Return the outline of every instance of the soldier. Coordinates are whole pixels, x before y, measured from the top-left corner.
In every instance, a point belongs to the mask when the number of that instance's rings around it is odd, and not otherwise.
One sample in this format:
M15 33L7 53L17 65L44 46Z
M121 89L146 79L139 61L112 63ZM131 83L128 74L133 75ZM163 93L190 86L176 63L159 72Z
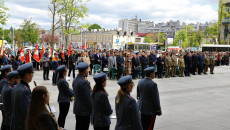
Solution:
M142 128L140 118L140 114L138 108L138 107L134 98L130 96L130 91L131 93L134 85L134 84L132 81L132 76L128 75L129 76L125 76L119 79L118 84L120 85L120 89L115 99L116 102L115 105L117 120L116 127L115 125L115 130L142 130Z
M2 89L1 95L2 95L3 104L4 112L3 121L3 125L1 126L5 126L0 129L4 130L10 130L11 123L12 111L12 102L11 98L12 94L12 91L15 85L20 82L20 78L18 73L17 71L13 71L13 72L8 73L7 78L8 82L4 86Z
M142 78L145 78L144 68L145 70L147 67L148 62L146 56L144 52L143 52L141 57L140 58L141 65L142 69Z
M181 53L180 58L178 61L179 67L179 75L180 77L184 77L185 61L184 63L184 60L183 56Z
M68 82L66 81L67 69L65 65L64 65L57 67L58 75L58 79L57 86L59 91L58 100L59 106L59 110L58 125L62 128L64 128L65 124L65 120L69 110L71 98L74 96L73 90L70 89L69 86Z
M11 130L25 130L25 122L27 114L27 112L30 102L31 93L30 86L28 85L32 80L34 72L33 69L33 65L32 63L28 63L19 67L17 70L20 76L20 83L19 83L13 88L12 93L12 118L11 122L12 126L11 125Z
M196 75L196 71L198 62L198 57L196 53L194 52L192 56L192 74L195 75Z
M91 90L90 84L88 80L87 81L88 68L88 64L84 62L80 63L79 63L77 67L79 71L79 73L77 76L74 80L72 86L73 86L74 94L74 98L75 98L74 102L74 106L73 110L75 115L76 121L76 130L88 130L89 128L90 120L90 116L92 113L92 102L90 94Z
M175 77L177 64L177 57L175 52L174 51L172 58L172 77Z
M105 89L106 85L106 75L105 73L102 73L95 75L93 78L96 83L93 89L93 93L92 96L94 112L93 113L93 122L94 130L109 130L110 128L111 121L110 120L110 116L113 112L113 111L109 102L108 95L108 94Z
M204 59L204 74L207 74L208 68L210 64L210 59L208 53L206 53Z
M160 116L162 113L161 109L160 102L159 94L157 85L153 80L155 77L155 68L153 67L149 67L144 70L146 73L146 78L139 81L137 88L137 99L140 100L139 109L140 109L142 126L143 126L143 130L147 130L154 129L155 119L156 121L156 115Z
M119 80L122 75L123 68L124 64L124 58L122 56L122 52L119 52L119 56L116 57L117 65L117 80Z
M6 85L8 81L7 80L7 75L10 71L11 73L11 67L12 69L11 65L6 65L1 68L0 69L1 73L1 77L0 78L1 78L0 83L0 103L4 103L2 101L2 94L1 96L2 89L4 86L5 85ZM2 116L4 120L4 115L5 117L3 106L0 106L0 110L2 111ZM2 124L1 129L3 130L5 127L2 119Z
M215 53L213 52L211 56L210 57L210 74L214 74L215 61L216 61Z
M169 78L169 72L172 64L172 60L168 53L166 53L165 62L165 78Z

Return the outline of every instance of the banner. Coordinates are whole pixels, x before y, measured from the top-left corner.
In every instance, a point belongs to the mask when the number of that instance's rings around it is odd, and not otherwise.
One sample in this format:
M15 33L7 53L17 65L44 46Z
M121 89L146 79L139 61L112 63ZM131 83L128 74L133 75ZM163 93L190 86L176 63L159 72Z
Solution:
M26 59L26 63L32 63L31 60L31 54L30 50L28 50Z
M69 45L68 56L71 54L71 42Z
M44 48L44 43L42 46L41 54L40 55L41 60L42 58L42 57L45 51Z
M33 59L37 61L38 63L40 60L38 50L38 49L37 45L36 45L33 57Z
M25 62L25 59L23 47L21 47L20 54L22 63Z
M64 59L65 58L64 53L64 45L63 43L61 53L61 57Z

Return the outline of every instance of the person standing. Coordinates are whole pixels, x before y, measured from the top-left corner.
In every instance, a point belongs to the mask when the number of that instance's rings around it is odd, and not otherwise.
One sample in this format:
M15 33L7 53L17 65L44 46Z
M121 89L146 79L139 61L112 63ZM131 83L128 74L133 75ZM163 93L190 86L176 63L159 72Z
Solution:
M169 78L170 69L172 64L172 60L171 57L170 57L168 52L166 53L165 62L165 78Z
M32 81L34 72L33 69L33 64L31 63L26 63L28 64L24 64L17 69L18 72L20 76L20 83L19 83L13 88L12 93L12 118L11 122L12 126L11 125L11 130L25 130L25 124L28 108L30 103L31 93L30 87L29 84Z
M90 63L91 65L89 56L88 52L85 52L84 55L83 62L87 63L89 65L88 68L89 73L90 71Z
M69 57L69 71L68 76L69 78L72 70L73 72L73 80L75 77L75 68L76 58L74 52L75 51L71 51L71 53Z
M198 57L196 53L193 53L192 58L192 74L195 75L196 75L196 71L198 62Z
M185 64L183 55L181 53L179 60L178 59L179 71L179 75L180 77L184 77Z
M215 61L216 61L215 53L213 52L210 57L210 74L214 74Z
M94 63L94 55L92 51L90 51L90 56L89 54L90 62L90 70L89 74L92 75L92 71Z
M101 55L100 55L98 50L97 49L95 56L94 54L95 64L100 65L101 65Z
M155 68L153 67L149 67L144 70L146 73L146 78L139 81L137 88L137 98L139 101L140 102L139 107L141 115L141 120L143 128L143 130L149 130L154 128L155 121L156 119L156 115L161 116L162 114L159 95L157 84L152 80L155 78Z
M177 77L174 75L176 75L177 61L177 57L175 52L174 51L172 58L172 77Z
M148 62L146 56L144 52L143 52L141 57L140 58L141 65L142 69L142 78L145 78L145 74L144 69L148 68L147 67Z
M117 68L116 57L114 53L112 52L110 57L108 59L108 68L111 68L109 69L114 68L117 70ZM112 73L110 70L109 75L110 80L111 79Z
M92 97L93 107L94 108L93 115L93 122L94 130L109 130L110 128L111 121L110 120L110 116L113 112L113 111L109 102L108 95L108 94L105 89L106 85L106 75L105 73L102 73L95 75L93 78L96 84L95 85L93 89Z
M20 58L22 57L19 55L17 55L15 60L13 62L13 70L18 70L16 69L22 65L22 62Z
M49 62L50 60L48 56L48 55L47 51L43 56L42 58L43 66L43 79L45 80L49 80Z
M80 63L79 63L77 67L79 71L79 73L75 79L74 80L72 86L73 86L74 94L74 98L75 98L73 107L74 106L73 110L75 115L76 121L76 126L75 130L88 130L89 128L90 120L90 116L92 113L92 105L91 94L90 96L91 89L89 81L87 80L88 68L88 64L84 62Z
M199 52L198 55L198 75L202 75L201 74L203 71L204 57L202 52Z
M162 78L162 74L164 62L164 58L163 60L162 55L161 53L157 59L157 63L156 61L157 66L157 70L158 78Z
M107 58L106 53L103 53L102 60L102 71L105 72L104 68L108 68L108 56Z
M153 67L151 66L155 67L156 62L157 58L156 57L154 49L149 56L149 67Z
M4 111L3 122L2 126L5 126L0 129L4 130L10 130L11 125L12 109L12 102L11 98L12 94L12 90L16 84L20 82L20 78L18 73L17 71L13 71L13 72L8 73L7 78L7 83L3 86L1 94L2 95L3 107Z
M207 74L208 68L210 64L210 58L208 54L208 53L205 54L204 63L204 74Z
M124 58L122 56L122 52L119 52L119 54L116 59L117 63L117 80L119 80L122 75L124 63Z
M142 127L140 117L140 113L138 107L134 98L130 96L131 91L132 92L134 84L132 80L132 76L128 75L129 76L125 76L119 79L117 83L120 85L120 88L117 95L115 99L115 107L116 111L117 121L115 128L115 130L142 130Z
M138 70L138 68L139 66L137 57L134 53L132 60L132 78L135 79L137 78Z

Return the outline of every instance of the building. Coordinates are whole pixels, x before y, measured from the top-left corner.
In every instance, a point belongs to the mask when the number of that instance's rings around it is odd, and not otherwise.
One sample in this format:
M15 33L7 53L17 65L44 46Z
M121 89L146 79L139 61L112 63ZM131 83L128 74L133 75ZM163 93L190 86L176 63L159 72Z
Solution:
M224 41L225 41L225 42L228 46L230 42L230 18L225 18L222 22L222 24L220 28L221 32L220 30L220 38L221 42ZM224 4L225 4L227 8L226 9L227 12L230 12L230 0L222 0Z

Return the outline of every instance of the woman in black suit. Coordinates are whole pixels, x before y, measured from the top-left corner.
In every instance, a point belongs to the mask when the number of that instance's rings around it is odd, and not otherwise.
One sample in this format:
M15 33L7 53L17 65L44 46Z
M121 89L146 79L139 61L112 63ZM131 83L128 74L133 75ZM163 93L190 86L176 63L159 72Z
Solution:
M57 124L47 109L45 105L48 104L49 104L49 99L50 95L45 86L39 86L34 88L32 93L31 96L31 101L29 107L28 114L27 112L26 125L26 129L29 130L57 130L59 129Z

